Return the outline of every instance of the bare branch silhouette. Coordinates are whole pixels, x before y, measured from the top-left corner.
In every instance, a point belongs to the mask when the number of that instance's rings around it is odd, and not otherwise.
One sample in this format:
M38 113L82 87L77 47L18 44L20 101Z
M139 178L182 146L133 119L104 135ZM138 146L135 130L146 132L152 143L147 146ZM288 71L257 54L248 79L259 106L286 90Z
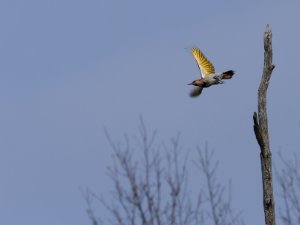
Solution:
M87 213L93 225L100 225L104 224L101 220L97 219L92 207L92 200L97 200L107 209L110 215L109 224L124 225L206 225L210 223L217 225L238 225L239 215L233 216L230 204L230 201L223 201L223 196L226 192L223 186L216 182L216 173L217 168L213 162L213 155L207 151L203 157L199 152L199 160L198 164L200 169L199 177L204 174L197 184L196 191L192 192L189 186L188 179L188 151L183 151L179 141L179 135L167 144L157 144L156 132L148 132L142 120L139 129L139 135L132 138L125 134L125 144L114 143L106 131L107 138L113 150L113 165L108 168L108 175L111 179L113 184L113 189L109 197L100 197L90 191L86 191L84 195L88 206ZM214 221L210 220L210 215L214 215Z
M198 154L199 158L196 162L201 172L204 176L206 182L205 187L201 193L205 195L205 199L209 204L209 209L207 213L208 216L212 221L214 225L235 225L244 224L244 223L241 217L241 213L234 214L231 205L231 184L226 190L226 186L218 182L217 175L217 171L219 163L214 160L214 151L209 151L207 143L204 150L198 149ZM226 192L228 195L228 199L224 200Z
M280 197L282 198L284 205L281 207L279 207L279 211L280 217L283 222L283 224L287 225L291 225L300 224L300 174L299 155L295 153L292 159L288 160L283 157L282 154L279 154L281 160L282 166L281 170L275 169L280 189Z

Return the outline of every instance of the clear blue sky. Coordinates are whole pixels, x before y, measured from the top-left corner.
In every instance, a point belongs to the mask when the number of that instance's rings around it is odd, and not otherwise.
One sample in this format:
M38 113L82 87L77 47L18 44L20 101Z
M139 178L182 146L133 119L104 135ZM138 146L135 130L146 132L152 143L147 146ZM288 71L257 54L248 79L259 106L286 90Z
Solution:
M220 161L220 180L233 179L233 202L236 209L242 210L246 224L263 224L259 151L252 129L252 115L257 106L257 88L261 77L263 61L263 32L268 22L273 30L273 44L275 68L268 93L268 106L271 146L274 153L280 149L288 156L294 151L299 150L300 92L299 56L300 48L299 13L300 3L296 1L289 3L278 1L223 1L171 1L37 0L1 0L0 5L0 175L0 225L63 225L70 224L75 225L90 224L84 210L86 206L78 188L89 187L99 193L107 193L111 187L105 169L110 163L111 150L103 132L105 126L110 132L113 139L120 140L124 132L136 133L140 114L150 129L158 129L160 138L166 140L181 132L182 145L190 149L204 145L206 140L215 151L215 155ZM236 71L235 77L223 85L204 90L202 96L192 100L188 95L191 87L186 84L197 78L199 73L191 54L185 49L194 45L199 46L214 64L217 71L232 69Z

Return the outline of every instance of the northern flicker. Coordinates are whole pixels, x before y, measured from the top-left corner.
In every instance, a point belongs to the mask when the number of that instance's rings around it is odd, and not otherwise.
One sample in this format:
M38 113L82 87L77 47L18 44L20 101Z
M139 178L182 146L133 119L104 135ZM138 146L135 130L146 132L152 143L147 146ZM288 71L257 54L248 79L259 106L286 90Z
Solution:
M224 83L223 79L231 79L234 74L234 70L230 70L222 73L215 73L215 70L213 65L204 55L200 50L199 48L195 47L191 49L191 51L196 61L201 74L201 78L193 81L192 83L189 83L189 85L193 85L196 87L191 91L190 95L191 97L195 97L200 95L204 87L205 88L210 87L210 86Z

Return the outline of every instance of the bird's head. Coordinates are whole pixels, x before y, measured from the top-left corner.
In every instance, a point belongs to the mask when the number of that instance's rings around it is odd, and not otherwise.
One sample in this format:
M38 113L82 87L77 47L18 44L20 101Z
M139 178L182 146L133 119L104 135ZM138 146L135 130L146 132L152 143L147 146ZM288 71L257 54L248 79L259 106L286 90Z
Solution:
M188 85L195 85L195 81L190 82L192 83L188 83Z
M195 80L192 82L187 85L190 85L199 86L200 87L204 85L204 80L202 79L198 79L200 80Z

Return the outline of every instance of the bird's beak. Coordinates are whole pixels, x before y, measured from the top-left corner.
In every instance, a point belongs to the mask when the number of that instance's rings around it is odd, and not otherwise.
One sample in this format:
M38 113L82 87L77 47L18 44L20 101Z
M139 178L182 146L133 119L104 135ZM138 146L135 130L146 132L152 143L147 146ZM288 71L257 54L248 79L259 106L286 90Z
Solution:
M186 84L189 85L193 85L193 83L188 83L190 84Z

